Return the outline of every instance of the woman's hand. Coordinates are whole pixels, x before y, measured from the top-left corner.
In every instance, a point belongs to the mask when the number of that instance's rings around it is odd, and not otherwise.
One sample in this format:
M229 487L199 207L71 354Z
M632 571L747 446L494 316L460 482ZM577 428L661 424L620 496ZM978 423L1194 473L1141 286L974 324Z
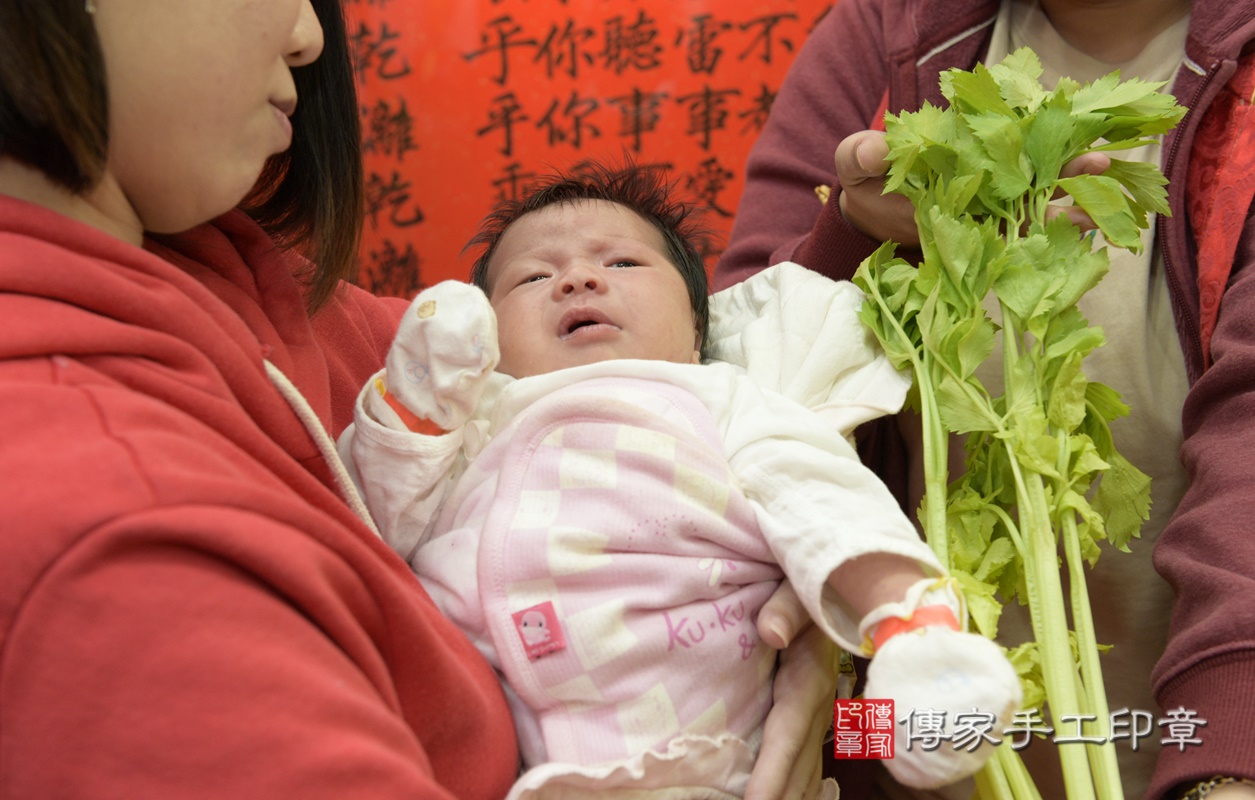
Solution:
M919 239L912 203L904 195L883 193L889 163L887 159L889 150L883 132L868 130L849 135L839 143L834 156L835 167L841 191L838 200L842 214L847 221L865 235L880 241L891 240L905 246L918 247ZM1062 177L1073 177L1080 174L1099 175L1110 165L1110 157L1104 153L1093 152L1081 155L1064 165L1061 171ZM1083 231L1092 230L1097 226L1086 212L1071 205L1052 204L1047 211L1047 220L1064 213ZM1065 194L1057 192L1054 199L1061 199Z
M1255 785L1240 783L1231 783L1215 786L1207 796L1213 800L1255 800Z
M884 194L885 178L889 165L887 158L889 150L883 132L867 130L850 135L841 141L835 152L835 166L840 188L839 203L842 214L847 221L865 235L880 241L891 240L903 245L914 247L919 245L918 231L914 218L914 210L909 198L897 193Z
M759 612L757 624L760 637L770 646L783 650L773 687L773 706L765 721L762 746L746 790L745 800L774 800L814 797L820 785L822 759L822 740L831 723L836 683L839 650L809 618L790 585L785 581Z
M1110 166L1110 158L1106 153L1092 152L1081 155L1064 165L1060 172L1062 177L1073 177L1083 174L1100 175ZM1094 230L1097 226L1092 219L1084 210L1070 204L1064 205L1053 203L1048 206L1046 213L1047 222L1060 214L1065 214L1083 231ZM1057 190L1052 199L1060 199L1067 195L1061 190Z

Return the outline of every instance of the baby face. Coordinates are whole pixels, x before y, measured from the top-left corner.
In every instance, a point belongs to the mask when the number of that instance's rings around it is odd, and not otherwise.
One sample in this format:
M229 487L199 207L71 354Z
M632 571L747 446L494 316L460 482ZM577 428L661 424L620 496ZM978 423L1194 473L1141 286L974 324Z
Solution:
M585 200L551 205L517 219L503 234L488 266L489 299L496 313L501 356L498 371L520 378L611 359L644 359L698 364L700 345L686 283L666 254L666 245L658 229L629 209L609 201Z

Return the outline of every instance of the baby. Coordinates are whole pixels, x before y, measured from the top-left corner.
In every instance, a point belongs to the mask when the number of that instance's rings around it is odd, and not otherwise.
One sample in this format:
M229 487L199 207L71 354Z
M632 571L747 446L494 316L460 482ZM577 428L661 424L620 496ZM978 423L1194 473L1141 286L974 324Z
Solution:
M895 410L907 388L859 326L857 289L784 264L713 298L718 324L712 347L705 273L691 219L654 169L587 166L553 178L492 212L472 243L484 246L469 284L445 282L418 295L401 325L384 370L364 388L341 446L386 541L409 562L435 601L500 671L514 711L527 770L512 796L681 787L715 797L742 795L770 702L775 653L757 639L754 617L783 577L789 579L816 623L843 648L873 657L865 696L894 699L899 719L912 710L989 711L1005 724L1021 701L1018 680L999 648L978 635L961 632L965 611L952 583L885 487L860 463L847 437L869 414ZM936 787L973 773L991 753L991 747L922 749L917 745L887 762L901 782ZM800 364L793 337L762 339L766 319L789 332L842 330L841 339L802 349ZM789 324L790 303L824 314L824 323Z

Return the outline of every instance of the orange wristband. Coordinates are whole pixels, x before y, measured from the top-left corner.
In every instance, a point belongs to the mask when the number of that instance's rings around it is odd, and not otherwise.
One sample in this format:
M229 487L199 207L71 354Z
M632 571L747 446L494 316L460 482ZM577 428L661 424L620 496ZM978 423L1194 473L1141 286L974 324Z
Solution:
M401 420L411 432L435 436L443 435L447 432L431 420L418 416L403 405L395 396L388 392L380 379L376 381L376 388L387 404L397 413Z
M871 635L874 651L878 651L889 639L898 634L933 626L946 627L957 631L962 629L953 610L945 605L933 605L917 608L909 619L903 619L899 617L888 617L876 626Z

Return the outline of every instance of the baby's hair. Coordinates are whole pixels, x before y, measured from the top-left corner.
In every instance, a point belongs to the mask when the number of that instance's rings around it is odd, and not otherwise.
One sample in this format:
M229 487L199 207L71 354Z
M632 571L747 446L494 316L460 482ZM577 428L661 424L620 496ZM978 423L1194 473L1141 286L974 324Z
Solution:
M712 238L710 231L702 226L693 207L673 197L673 189L665 177L666 167L659 165L639 165L629 161L615 168L592 160L582 162L565 171L559 171L528 185L521 198L499 202L481 223L480 228L463 250L484 247L472 266L471 282L489 295L488 264L507 229L516 221L527 214L555 204L594 200L608 201L629 209L655 227L663 237L669 258L682 277L688 291L696 328L703 346L706 341L709 321L708 282L701 250Z

